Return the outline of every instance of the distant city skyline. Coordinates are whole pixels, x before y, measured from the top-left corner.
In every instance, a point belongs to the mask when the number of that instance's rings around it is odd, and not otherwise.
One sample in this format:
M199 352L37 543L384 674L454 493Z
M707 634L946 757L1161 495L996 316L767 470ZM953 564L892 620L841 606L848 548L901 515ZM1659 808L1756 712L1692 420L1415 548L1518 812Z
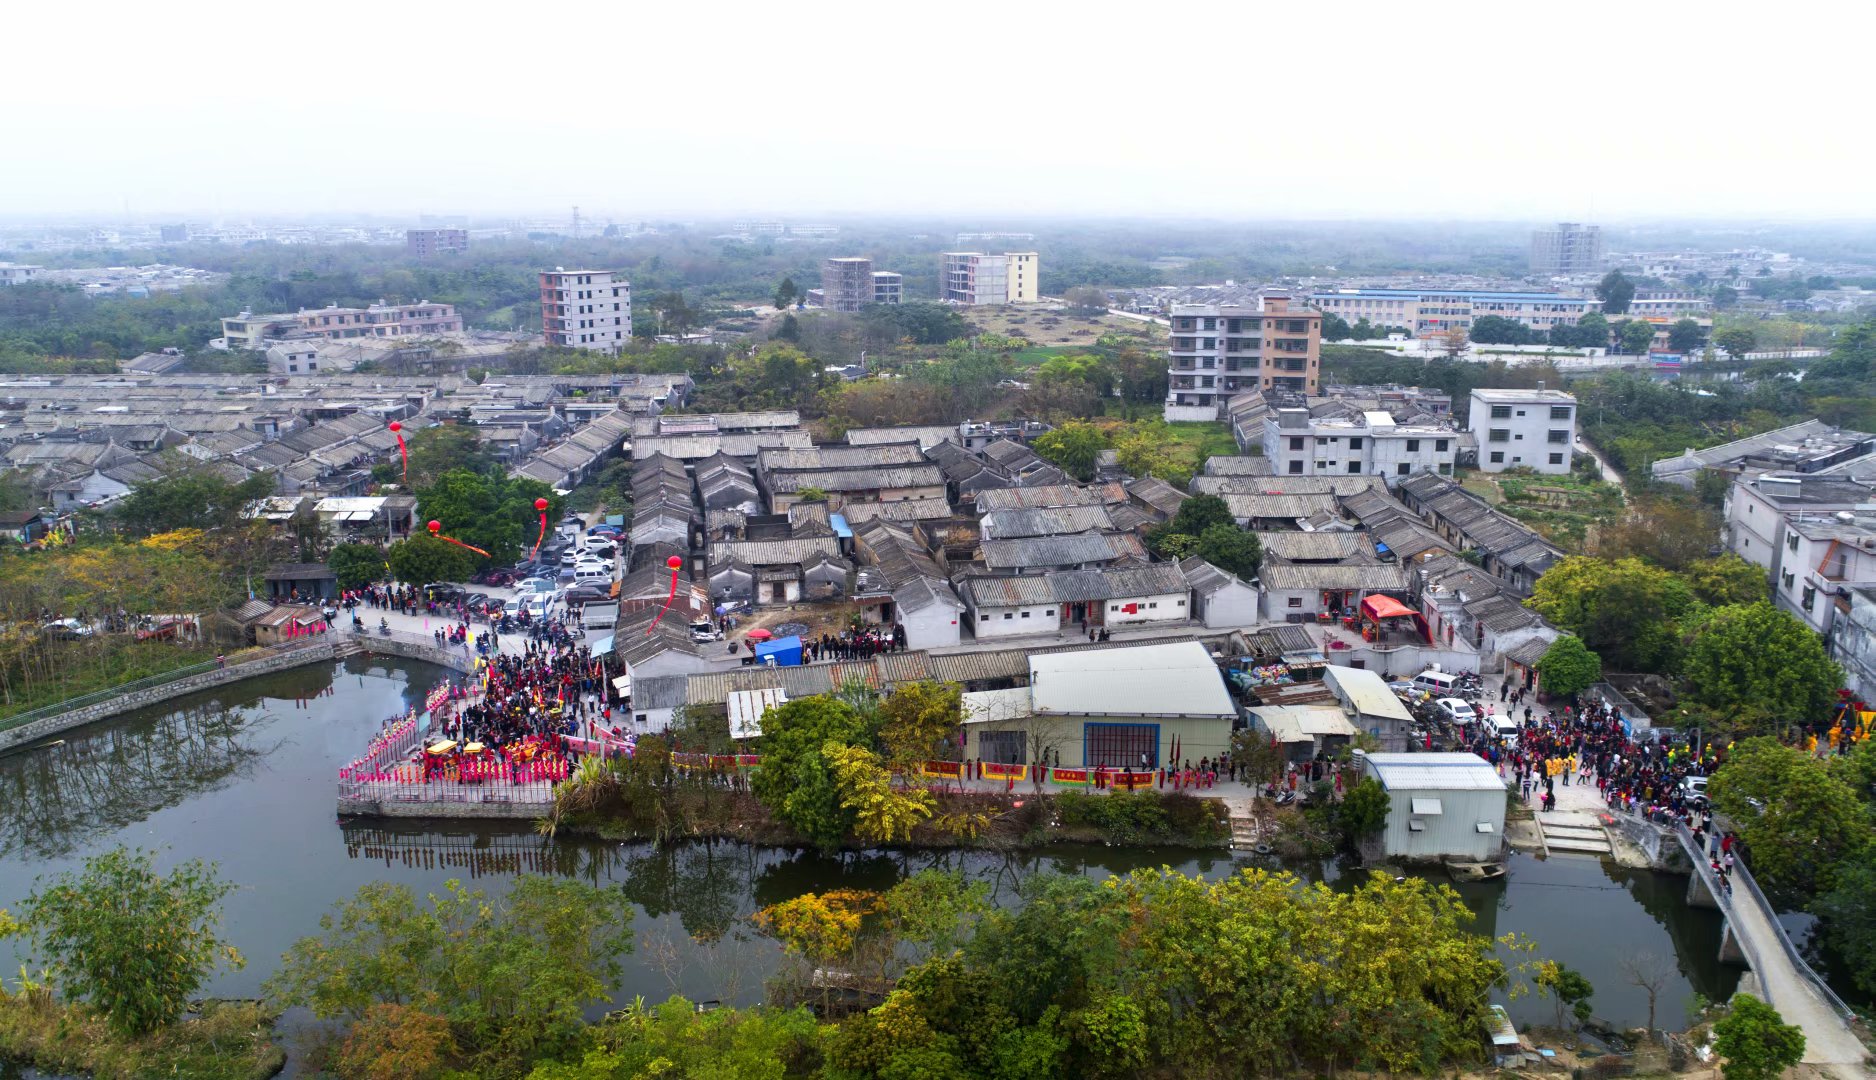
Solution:
M391 51L319 48L300 9L196 0L178 8L26 6L9 17L15 40L45 44L9 56L10 104L0 112L0 206L9 217L171 213L231 218L282 213L560 214L576 203L592 217L879 214L1092 216L1616 222L1665 216L1807 220L1870 216L1867 152L1842 104L1860 99L1859 34L1818 34L1809 19L1714 21L1687 5L1582 4L1563 19L1544 9L1459 4L1430 44L1423 10L1357 3L1336 9L1333 34L1297 14L1274 28L1250 8L1203 3L1143 17L1131 8L1010 6L970 19L836 2L804 20L769 7L627 5L582 13L581 41L619 45L586 53L533 40L551 30L468 5L400 4ZM1750 88L1744 78L1768 57L1804 57L1801 97ZM815 105L811 91L834 64L864 87L831 113ZM383 8L342 0L320 10L320 27L380 25ZM579 110L577 124L540 101L611 87L617 110ZM1712 93L1691 94L1670 59L1703 72ZM997 167L958 171L960 159L994 161ZM1235 116L1258 137L1228 137ZM1621 43L1655 42L1662 51L1642 54ZM61 42L85 43L79 66Z

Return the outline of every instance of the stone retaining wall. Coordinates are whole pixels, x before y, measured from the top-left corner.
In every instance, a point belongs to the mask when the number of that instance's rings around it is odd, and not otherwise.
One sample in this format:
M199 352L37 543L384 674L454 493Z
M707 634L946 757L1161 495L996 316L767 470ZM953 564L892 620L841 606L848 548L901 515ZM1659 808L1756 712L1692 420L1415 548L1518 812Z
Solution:
M327 641L274 654L255 660L187 677L33 722L0 733L0 754L22 748L83 726L143 707L193 693L280 671L334 659L337 644Z
M370 654L395 656L418 660L466 674L474 671L474 654L461 648L442 649L430 644L410 640L405 637L364 634L356 634L350 638Z
M337 813L342 816L370 816L392 818L535 820L551 815L552 803L501 803L421 801L417 802L402 802L364 798L340 797L337 804Z

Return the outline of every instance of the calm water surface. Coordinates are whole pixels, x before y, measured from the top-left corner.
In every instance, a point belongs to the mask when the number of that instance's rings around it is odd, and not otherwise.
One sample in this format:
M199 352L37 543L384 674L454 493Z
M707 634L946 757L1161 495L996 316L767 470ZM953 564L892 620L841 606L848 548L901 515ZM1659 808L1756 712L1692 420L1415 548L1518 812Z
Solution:
M253 997L292 940L316 931L318 917L369 880L400 880L418 891L439 890L450 877L498 893L517 872L557 873L620 886L638 906L641 942L615 998L661 999L677 991L697 999L753 1003L779 955L773 944L750 933L748 916L761 906L831 887L881 888L925 867L961 868L990 882L1006 903L1020 880L1042 869L1103 876L1160 865L1217 880L1245 864L1224 855L1137 848L1057 847L1040 856L975 853L862 853L838 857L725 843L669 847L537 838L526 823L411 824L340 822L334 812L336 768L352 758L385 717L400 713L448 673L424 664L358 658L269 676L140 711L66 736L66 744L0 759L0 908L30 893L37 877L77 867L84 857L120 843L160 849L163 865L198 856L218 862L225 877L241 886L224 904L224 930L249 961L246 970L220 975L208 990L222 996ZM1653 952L1677 969L1659 1005L1659 1024L1678 1024L1696 992L1718 1000L1731 994L1740 970L1718 964L1719 915L1684 906L1685 878L1623 870L1588 859L1515 856L1506 881L1458 886L1482 934L1522 933L1538 942L1540 953L1582 970L1595 986L1595 1014L1624 1026L1646 1021L1646 998L1621 973L1622 958ZM1511 1004L1520 1021L1550 1021L1551 1004L1529 998ZM1346 880L1333 863L1291 867L1309 878ZM18 960L0 945L0 972L16 971Z

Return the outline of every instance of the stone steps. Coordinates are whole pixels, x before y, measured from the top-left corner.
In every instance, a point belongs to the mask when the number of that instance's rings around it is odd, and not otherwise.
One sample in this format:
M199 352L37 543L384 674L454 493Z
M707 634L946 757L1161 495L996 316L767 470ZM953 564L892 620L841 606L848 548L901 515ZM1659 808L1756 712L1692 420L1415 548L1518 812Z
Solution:
M1546 835L1545 842L1548 850L1552 852L1595 854L1613 854L1613 850L1606 840L1598 840L1594 841L1573 839L1563 839Z

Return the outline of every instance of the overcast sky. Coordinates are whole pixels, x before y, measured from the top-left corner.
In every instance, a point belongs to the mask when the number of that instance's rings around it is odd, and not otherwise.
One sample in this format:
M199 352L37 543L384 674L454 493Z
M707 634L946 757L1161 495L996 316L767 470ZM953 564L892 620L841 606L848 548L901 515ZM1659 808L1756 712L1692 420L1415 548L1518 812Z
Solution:
M1871 16L1863 6L1640 2L1376 4L922 2L499 4L486 2L291 2L13 3L4 19L8 99L0 105L0 215L200 214L443 213L563 215L575 203L590 217L891 213L1019 218L1026 214L1344 218L1619 219L1710 216L1872 217L1876 156L1864 131Z

